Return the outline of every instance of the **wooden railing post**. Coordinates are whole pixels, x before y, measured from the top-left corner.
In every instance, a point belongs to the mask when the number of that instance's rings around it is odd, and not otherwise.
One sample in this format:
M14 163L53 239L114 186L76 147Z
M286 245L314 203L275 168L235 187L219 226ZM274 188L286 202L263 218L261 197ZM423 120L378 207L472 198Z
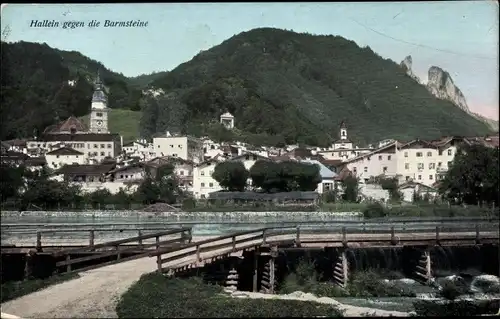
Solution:
M196 248L196 260L197 264L199 262L201 262L200 249L200 245L197 245Z
M162 273L162 268L161 255L158 251L160 247L160 240L159 236L155 236L156 243L156 247L155 245L157 255L156 258L157 265L157 269L159 273Z
M266 227L263 231L263 240L262 244L265 245L266 245L266 238L267 234L267 230Z
M347 247L348 246L347 235L347 231L345 226L343 227L342 228L342 243L344 247Z
M142 248L143 242L142 238L139 238L138 243L138 244L140 248L141 250ZM141 237L142 235L142 231L140 230L138 230L138 236Z
M300 237L300 226L296 226L296 237L295 242L296 246L300 247L301 246Z
M93 229L89 231L89 245L92 249L94 245L95 236L95 233Z
M190 227L188 231L188 237L189 235L188 239L188 243L191 243L192 241L192 230Z
M233 253L236 249L236 236L232 236L232 247Z
M440 226L436 226L436 244L439 245L440 243Z
M395 235L395 230L394 226L391 226L391 231L390 229L391 235L391 243L392 245L396 245L397 243Z
M476 244L480 244L480 231L479 226L477 223L475 226L476 237L475 235L475 242Z
M67 272L70 272L71 270L71 264L67 264L66 269ZM69 262L70 260L70 254L67 254L66 258L66 262Z
M40 252L42 249L41 239L42 233L41 231L37 231L36 236L36 248L37 252Z
M120 245L116 245L115 248L117 252L117 260L120 260L121 256L120 251Z

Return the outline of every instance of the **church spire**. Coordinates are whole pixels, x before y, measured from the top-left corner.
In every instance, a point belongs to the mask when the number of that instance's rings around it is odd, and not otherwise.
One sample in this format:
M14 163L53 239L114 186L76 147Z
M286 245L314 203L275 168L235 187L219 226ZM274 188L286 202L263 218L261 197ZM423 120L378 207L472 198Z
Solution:
M100 69L97 70L97 75L95 83L95 90L102 90L102 84L100 74Z

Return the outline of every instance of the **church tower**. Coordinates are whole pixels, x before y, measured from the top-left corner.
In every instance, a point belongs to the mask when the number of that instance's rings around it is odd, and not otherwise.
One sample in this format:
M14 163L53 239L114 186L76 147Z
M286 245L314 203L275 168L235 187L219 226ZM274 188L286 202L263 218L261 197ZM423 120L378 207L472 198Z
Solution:
M105 134L109 133L108 124L108 117L107 98L100 77L99 70L95 84L95 89L93 94L91 106L90 123L90 133Z
M347 127L345 123L345 121L342 121L340 125L340 140L348 140L347 135Z

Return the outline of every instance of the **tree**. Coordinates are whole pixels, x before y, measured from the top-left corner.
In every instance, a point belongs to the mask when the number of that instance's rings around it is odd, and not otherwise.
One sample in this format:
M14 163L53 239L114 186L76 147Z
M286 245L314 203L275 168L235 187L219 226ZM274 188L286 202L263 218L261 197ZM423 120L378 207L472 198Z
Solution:
M345 201L352 202L356 202L358 201L359 191L359 180L355 176L349 175L344 179L342 183L343 189L343 198Z
M319 166L314 164L291 161L285 161L277 163L271 161L259 160L254 164L250 170L250 175L254 186L262 188L265 192L278 191L282 192L297 191L314 191L322 180L319 171Z
M480 145L463 145L458 148L451 166L448 170L444 178L439 185L438 190L441 195L451 201L459 204L478 205L485 203L498 205L499 173L499 151L495 148L490 148Z
M400 201L403 196L403 194L399 191L398 186L399 188L398 178L396 177L389 178L382 176L378 179L378 181L379 185L383 188L381 189L387 190L389 194L391 202L392 201Z
M24 184L23 178L25 174L25 168L22 166L17 167L12 165L2 164L0 167L0 177L1 181L0 186L0 191L1 201L3 202L10 198L14 198L19 195L20 191Z
M244 191L250 174L242 162L238 161L225 161L217 164L212 175L212 176L219 184L223 188L229 191Z
M153 179L150 169L146 168L146 175L143 181L137 190L135 194L139 201L140 201L144 204L152 204L158 202L165 202L169 204L175 203L178 197L182 196L182 193L178 186L178 183L174 173L174 168L170 163L157 168Z

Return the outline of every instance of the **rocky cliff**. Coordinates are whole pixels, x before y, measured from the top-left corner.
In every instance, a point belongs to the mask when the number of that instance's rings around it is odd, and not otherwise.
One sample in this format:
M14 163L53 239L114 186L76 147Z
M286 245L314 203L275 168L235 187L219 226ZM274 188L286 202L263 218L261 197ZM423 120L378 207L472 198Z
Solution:
M463 94L459 88L455 85L449 73L440 68L436 66L430 66L428 73L428 80L426 85L428 90L435 96L441 99L448 100L453 103L461 109L469 113L471 113L469 109L465 98Z
M412 59L411 55L408 55L400 64L400 66L404 69L408 76L409 76L415 80L420 83L421 82L419 78L413 73L412 68Z

